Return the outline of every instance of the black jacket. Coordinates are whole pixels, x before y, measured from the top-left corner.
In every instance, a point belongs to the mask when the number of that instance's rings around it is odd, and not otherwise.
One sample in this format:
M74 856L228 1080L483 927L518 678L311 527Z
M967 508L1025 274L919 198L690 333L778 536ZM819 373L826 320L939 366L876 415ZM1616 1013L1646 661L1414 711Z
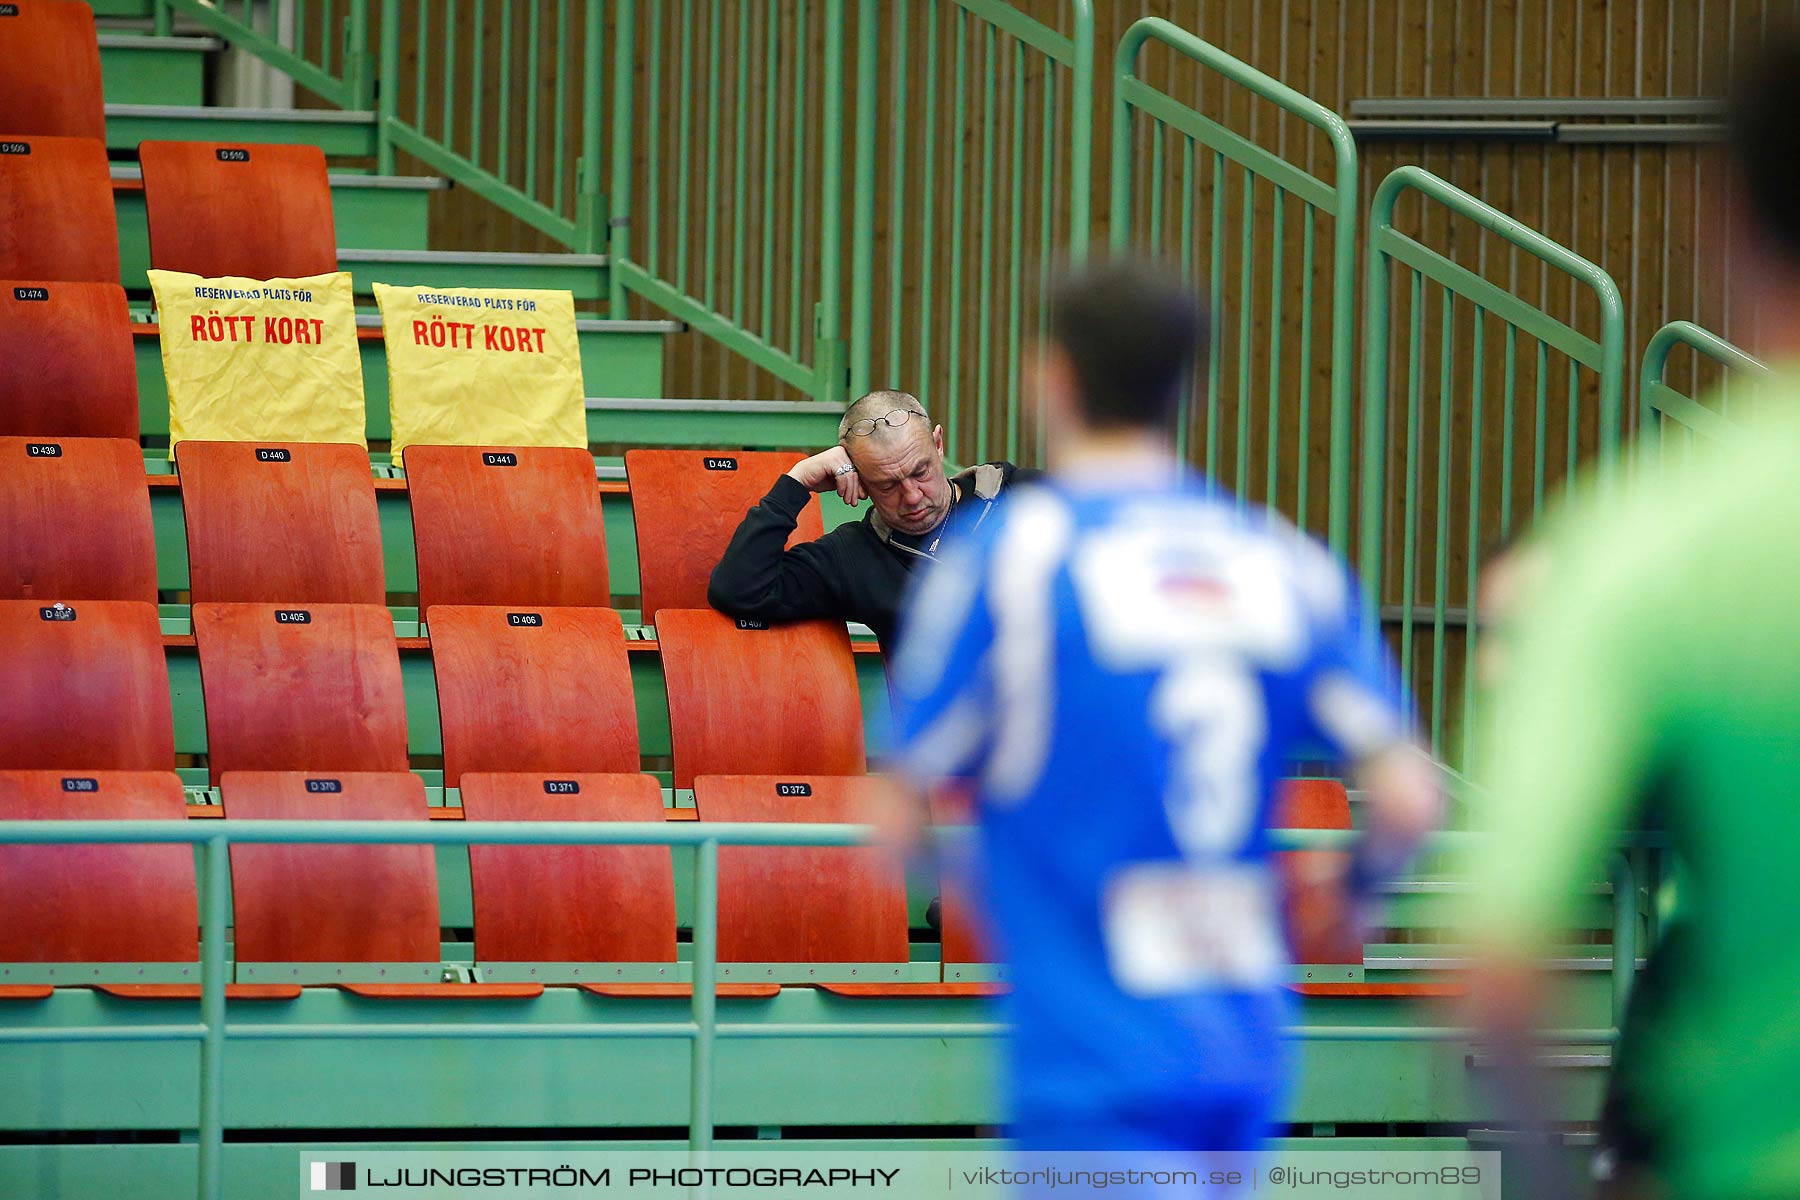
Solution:
M845 524L814 541L785 547L812 492L784 473L759 504L748 511L711 576L708 597L712 606L731 616L774 623L816 618L856 621L870 626L885 648L889 644L911 570L933 557L927 544L936 534L916 538L890 530L871 509L861 521ZM961 514L964 505L991 505L1009 482L1033 479L1040 473L1002 462L967 469L951 479L957 493L953 512Z

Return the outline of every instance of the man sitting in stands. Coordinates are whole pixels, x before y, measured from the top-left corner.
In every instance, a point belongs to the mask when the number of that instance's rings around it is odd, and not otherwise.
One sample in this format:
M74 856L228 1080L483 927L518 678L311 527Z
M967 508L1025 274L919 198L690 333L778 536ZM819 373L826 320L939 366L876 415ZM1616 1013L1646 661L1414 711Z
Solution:
M962 525L966 531L982 522L1008 483L1037 475L1008 463L985 463L948 476L945 469L942 426L933 427L920 401L904 392L881 389L852 402L841 419L838 445L797 462L744 517L710 579L709 600L716 609L738 618L777 622L824 618L863 622L888 646L909 574L919 565L934 559L952 511L975 505ZM786 547L810 494L833 489L853 507L867 497L872 506L862 521L845 524L813 542Z

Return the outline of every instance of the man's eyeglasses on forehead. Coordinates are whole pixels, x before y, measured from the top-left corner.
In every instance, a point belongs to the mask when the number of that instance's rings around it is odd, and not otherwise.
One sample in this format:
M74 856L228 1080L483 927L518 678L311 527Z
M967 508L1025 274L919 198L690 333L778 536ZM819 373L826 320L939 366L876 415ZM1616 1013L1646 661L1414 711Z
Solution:
M881 417L858 420L851 425L848 432L853 435L864 436L874 433L878 425L883 424L895 428L902 428L914 417L926 418L926 414L918 410L900 408L889 411Z

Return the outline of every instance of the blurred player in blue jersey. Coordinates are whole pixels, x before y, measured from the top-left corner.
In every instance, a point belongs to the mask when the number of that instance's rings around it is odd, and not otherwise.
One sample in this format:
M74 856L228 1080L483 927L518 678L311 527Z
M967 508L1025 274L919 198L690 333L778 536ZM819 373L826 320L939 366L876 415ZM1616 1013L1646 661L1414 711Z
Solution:
M921 786L959 777L974 781L981 827L978 884L1013 979L1010 1088L1015 1137L1025 1150L1207 1151L1254 1148L1271 1125L1283 1092L1286 948L1266 829L1274 783L1294 757L1342 759L1366 795L1364 835L1343 863L1341 932L1375 883L1400 869L1439 813L1436 768L1415 747L1392 665L1362 625L1355 585L1327 552L1272 514L1238 503L1182 464L1170 433L1205 339L1203 310L1186 289L1151 269L1122 263L1092 267L1057 289L1034 388L1049 430L1049 472L955 539L912 596L894 669L898 768Z

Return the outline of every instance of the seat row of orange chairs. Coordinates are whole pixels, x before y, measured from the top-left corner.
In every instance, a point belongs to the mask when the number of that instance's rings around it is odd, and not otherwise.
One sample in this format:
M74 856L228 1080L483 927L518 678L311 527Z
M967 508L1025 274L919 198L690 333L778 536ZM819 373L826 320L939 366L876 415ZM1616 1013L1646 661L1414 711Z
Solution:
M156 601L159 589L150 500L151 487L178 486L186 528L189 591L194 602L385 603L388 589L377 490L405 491L410 502L419 609L449 604L609 606L612 602L600 484L589 452L577 448L417 446L408 449L405 481L373 479L367 454L360 446L327 443L186 441L177 447L178 476L147 476L138 443L119 439L62 437L39 430L0 438L0 599ZM796 456L774 452L635 450L626 453L645 624L661 609L705 607L708 578L742 516ZM793 537L807 541L823 532L819 508L809 503Z

